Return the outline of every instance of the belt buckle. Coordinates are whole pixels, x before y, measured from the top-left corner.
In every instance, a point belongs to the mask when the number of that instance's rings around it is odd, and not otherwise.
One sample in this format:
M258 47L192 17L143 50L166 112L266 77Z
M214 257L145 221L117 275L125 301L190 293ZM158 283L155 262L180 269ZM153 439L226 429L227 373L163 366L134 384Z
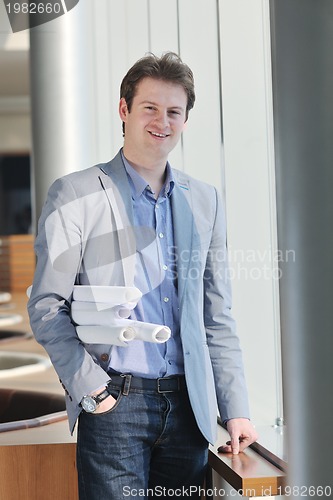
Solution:
M157 392L161 394L175 392L180 390L180 381L178 377L174 377L170 376L172 377L161 377L157 379ZM177 388L175 389L161 389L160 383L164 380L176 380L177 382Z

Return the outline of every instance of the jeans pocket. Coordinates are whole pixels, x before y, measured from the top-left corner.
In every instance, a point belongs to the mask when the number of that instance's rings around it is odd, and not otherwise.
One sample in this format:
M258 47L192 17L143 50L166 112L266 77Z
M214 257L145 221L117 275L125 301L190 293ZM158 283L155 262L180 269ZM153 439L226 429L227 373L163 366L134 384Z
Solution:
M112 413L118 406L119 405L123 395L120 388L114 388L110 387L109 386L108 391L110 394L115 400L115 402L113 406L108 410L104 412L98 413L92 413L91 415L95 417L98 417Z

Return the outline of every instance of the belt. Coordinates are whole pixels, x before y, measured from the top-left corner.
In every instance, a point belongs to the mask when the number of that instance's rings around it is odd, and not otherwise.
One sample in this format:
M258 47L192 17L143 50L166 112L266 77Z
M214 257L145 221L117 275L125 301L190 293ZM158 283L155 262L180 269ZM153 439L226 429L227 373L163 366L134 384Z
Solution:
M131 374L126 374L116 375L111 370L108 374L112 380L108 384L122 387L122 394L127 395L131 389L138 389L150 391L154 391L158 393L163 393L178 392L186 389L185 376L177 376L163 377L155 379L151 379L131 376Z

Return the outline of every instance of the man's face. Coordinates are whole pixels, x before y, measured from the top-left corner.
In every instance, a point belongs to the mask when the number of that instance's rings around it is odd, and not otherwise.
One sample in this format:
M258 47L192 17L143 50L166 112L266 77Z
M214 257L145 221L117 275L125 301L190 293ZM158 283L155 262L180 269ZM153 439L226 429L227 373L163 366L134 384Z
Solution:
M119 109L120 116L125 125L125 133L124 150L132 161L142 162L146 157L153 161L166 161L169 153L177 144L184 127L186 117L187 95L182 86L174 83L147 77L140 81L129 112L124 98L121 99Z

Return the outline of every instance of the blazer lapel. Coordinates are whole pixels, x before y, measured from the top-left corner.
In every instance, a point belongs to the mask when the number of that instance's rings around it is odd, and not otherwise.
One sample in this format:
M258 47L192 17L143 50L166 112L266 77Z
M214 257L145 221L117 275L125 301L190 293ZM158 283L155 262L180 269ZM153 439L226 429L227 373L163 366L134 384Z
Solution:
M133 286L135 271L136 247L136 241L134 227L132 202L130 188L125 169L121 157L120 153L110 162L99 166L101 172L99 177L101 184L108 199L115 228L118 240L120 254L122 263L125 286Z
M116 185L117 191L121 194L122 202L126 210L127 216L131 225L133 225L133 212L131 194L130 186L128 181L127 174L122 161L120 151L114 159L107 163L99 165L101 171L106 175L102 177L102 181L106 189L107 188L113 188L113 190Z
M171 198L174 233L174 238L177 254L177 264L179 303L182 308L184 297L184 293L186 286L189 265L192 248L192 242L194 226L194 219L191 207L191 195L188 180L183 177L179 171L174 172L176 181Z

